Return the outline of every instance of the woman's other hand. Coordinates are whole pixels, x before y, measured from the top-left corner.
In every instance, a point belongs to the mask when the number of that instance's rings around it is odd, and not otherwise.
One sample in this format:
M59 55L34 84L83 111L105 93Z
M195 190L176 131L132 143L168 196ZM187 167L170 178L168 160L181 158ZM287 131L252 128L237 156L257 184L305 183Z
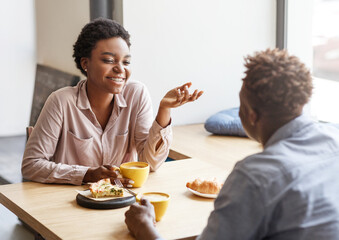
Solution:
M199 91L196 89L191 95L189 92L189 88L190 88L192 84L190 81L189 83L185 83L184 85L175 88L166 93L166 94L163 98L160 103L160 108L175 108L180 106L188 102L192 102L198 99L203 93L203 91Z
M114 180L118 178L125 187L132 187L133 181L129 179L125 178L122 178L119 172L120 171L115 170L118 168L116 166L105 165L98 167L92 167L88 169L82 181L86 183L91 182L96 182L102 179L109 178L113 184Z
M130 206L130 208L125 214L125 222L129 230L134 237L138 240L149 239L149 240L160 239L159 235L155 228L155 217L154 208L152 204L147 200L142 198L139 205L137 202Z

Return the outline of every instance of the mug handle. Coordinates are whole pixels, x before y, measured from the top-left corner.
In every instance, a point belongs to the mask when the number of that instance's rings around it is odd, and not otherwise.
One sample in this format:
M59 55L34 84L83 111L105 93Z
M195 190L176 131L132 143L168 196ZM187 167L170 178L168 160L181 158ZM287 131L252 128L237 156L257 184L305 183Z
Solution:
M119 167L115 166L113 166L112 169L114 171L119 171L117 172L121 173L121 171Z

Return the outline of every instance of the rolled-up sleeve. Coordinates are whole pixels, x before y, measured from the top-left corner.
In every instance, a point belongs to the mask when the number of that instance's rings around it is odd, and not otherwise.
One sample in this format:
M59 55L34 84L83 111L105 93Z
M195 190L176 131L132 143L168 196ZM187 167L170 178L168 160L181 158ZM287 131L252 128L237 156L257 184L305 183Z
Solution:
M141 156L141 161L144 161L149 163L151 167L151 170L154 171L160 167L162 163L166 160L169 153L170 146L172 141L172 129L171 125L167 126L166 128L162 128L156 121L154 121L149 131L149 136L142 155ZM161 142L160 147L156 148L156 146L160 140Z
M153 117L152 105L150 97L148 91L143 87L141 95L141 99L139 103L139 110L136 121L135 134L134 132L135 138L136 148L138 153L139 161L148 162L152 171L156 171L167 158L172 140L172 129L171 124L164 128L159 125ZM161 141L160 146L156 147L159 141Z

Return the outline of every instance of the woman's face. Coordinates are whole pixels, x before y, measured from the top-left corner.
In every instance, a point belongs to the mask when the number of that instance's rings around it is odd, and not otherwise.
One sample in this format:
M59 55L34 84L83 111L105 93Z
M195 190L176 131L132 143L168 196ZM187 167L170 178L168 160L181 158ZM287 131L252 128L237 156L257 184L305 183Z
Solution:
M114 37L112 38L106 39L98 41L95 46L91 53L91 57L81 59L81 62L84 69L87 70L88 88L95 91L115 94L119 94L121 92L129 77L131 72L130 67L130 51L126 41L119 37Z

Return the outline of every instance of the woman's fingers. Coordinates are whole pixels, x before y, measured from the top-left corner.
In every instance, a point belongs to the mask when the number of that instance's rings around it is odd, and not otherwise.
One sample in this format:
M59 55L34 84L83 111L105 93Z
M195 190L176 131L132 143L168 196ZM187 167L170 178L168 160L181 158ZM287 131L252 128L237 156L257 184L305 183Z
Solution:
M199 91L196 89L192 95L191 94L190 101L194 101L198 99L203 93L203 91Z
M177 89L179 89L181 94L185 92L185 89L187 89L191 87L192 83L190 82L184 84L183 85L176 88Z
M177 88L177 93L178 91L177 98L177 102L181 104L185 103L189 100L190 96L189 91L188 89L190 84L185 84L181 86L182 87Z
M132 184L134 184L134 181L130 179L126 178L119 178L119 180L120 180L124 187L132 187Z
M180 88L177 89L177 94L178 98L182 96Z
M187 84L184 88L185 98L184 96L184 101L187 102L189 100L190 96L189 90Z
M181 102L182 104L188 102L192 102L198 99L203 93L203 91L198 91L197 89L191 94L190 95L187 88L187 92L186 89L184 93L184 97L181 97L182 101Z
M177 90L177 102L180 103L181 103L184 97L184 91L183 93L179 87Z
M170 96L172 93L172 97L173 101L175 98L175 102L172 103L175 104L171 106L173 107L177 107L182 105L188 102L191 102L197 100L203 93L203 91L199 91L198 89L194 90L193 94L190 94L189 89L193 83L189 82L184 84L183 85L172 90L173 91L170 95L170 92L166 95Z
M119 168L114 165L113 166L109 165L103 165L103 167L107 168L109 170L114 171L118 169Z
M177 87L181 90L184 91L185 87L190 88L192 84L191 82L188 82L182 85L183 86Z
M196 89L193 93L190 98L190 101L195 101L197 99L198 95L198 90Z

